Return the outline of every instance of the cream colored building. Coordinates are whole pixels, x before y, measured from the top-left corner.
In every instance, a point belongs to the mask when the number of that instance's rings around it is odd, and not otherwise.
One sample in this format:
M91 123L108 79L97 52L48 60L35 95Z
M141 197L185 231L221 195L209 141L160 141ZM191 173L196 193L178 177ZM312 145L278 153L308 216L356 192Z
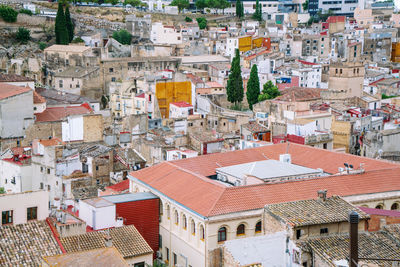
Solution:
M386 182L400 176L399 165L391 163L343 154L296 144L278 144L256 148L215 154L170 162L164 162L149 168L134 172L129 175L130 183L130 192L151 192L160 198L160 248L158 256L170 266L190 266L194 267L213 266L218 266L219 262L215 258L210 256L209 252L223 245L226 240L236 239L266 234L263 222L264 215L264 206L268 204L302 200L306 198L315 198L316 192L322 188L326 188L331 193L354 198L358 205L375 205L376 196L387 205L400 201L400 185L394 187ZM255 185L228 185L223 178L216 175L216 168L269 159L279 159L279 154L286 150L290 154L289 158L294 164L314 168L320 168L328 175L315 179L298 180L288 183L269 184L262 182ZM343 166L343 162L350 162L355 166L361 163L365 163L363 171L359 171L352 175L352 179L344 179L339 175L331 175L327 173L336 173L339 166ZM381 172L378 179L373 178L378 170ZM345 180L346 186L340 186ZM370 193L368 198L366 192Z
M365 68L362 63L352 62L344 63L332 63L329 67L329 78L328 87L330 91L338 91L343 93L342 95L344 98L355 97L353 96L362 97L364 78L365 72Z
M44 220L48 217L49 213L49 193L45 190L39 190L37 191L31 191L22 193L10 194L0 194L0 210L2 217L1 225L10 224L21 224L26 223L31 220Z

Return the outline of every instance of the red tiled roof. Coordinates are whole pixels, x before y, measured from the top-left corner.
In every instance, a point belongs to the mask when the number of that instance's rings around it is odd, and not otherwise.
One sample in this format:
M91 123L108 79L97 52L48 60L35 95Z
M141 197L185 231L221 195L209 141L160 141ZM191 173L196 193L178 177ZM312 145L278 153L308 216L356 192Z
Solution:
M40 95L35 91L33 91L33 103L36 104L46 103L46 102L45 98Z
M207 82L206 85L208 88L221 88L224 86L220 84L221 83L215 82Z
M128 180L123 180L123 181L113 185L106 187L106 189L112 189L110 190L115 191L119 192L124 191L129 189L129 180L127 179Z
M63 119L68 116L73 115L88 114L92 111L91 108L84 104L80 105L82 106L78 106L56 107L51 107L40 113L35 114L36 116L36 122L50 122L59 121Z
M39 142L44 146L52 146L63 145L64 143L61 139L57 138L51 138L53 139L48 139L40 140Z
M131 173L130 175L190 209L204 216L209 216L262 208L267 204L315 198L318 189L327 189L329 194L343 196L400 190L400 165L393 163L346 154L339 153L292 143L288 149L286 144L279 144L244 150L212 154L170 162L165 162L152 167ZM274 184L265 184L249 186L227 187L204 176L215 175L216 168L238 164L268 159L278 160L280 154L285 154L287 149L293 158L291 163L311 168L322 168L325 172L333 174L338 173L338 167L342 167L344 162L357 166L364 162L365 173L359 174L335 176L334 175L315 179Z
M145 98L145 94L143 93L140 94L135 97L141 98Z
M181 102L174 102L169 104L179 107L194 107L188 103L184 101L179 101Z
M331 16L327 18L326 22L331 23L341 22L345 22L345 16Z
M366 213L370 215L391 216L389 217L400 217L400 211L392 210L388 210L378 209L363 207L357 207Z
M309 65L318 65L318 63L315 63L302 60L298 60L298 62L302 63L300 64Z
M31 91L32 91L32 89L28 87L24 87L12 85L4 83L0 83L0 100L3 99L21 94Z
M204 83L202 79L201 78L190 73L185 75L187 76L186 77L191 80L194 84L200 83Z
M0 82L25 82L34 81L34 79L27 77L19 75L13 74L4 74L0 73Z
M300 101L309 101L319 99L321 98L321 93L324 89L317 88L299 87L291 87L283 90L282 89L281 95L274 99L274 100L283 101L293 102Z

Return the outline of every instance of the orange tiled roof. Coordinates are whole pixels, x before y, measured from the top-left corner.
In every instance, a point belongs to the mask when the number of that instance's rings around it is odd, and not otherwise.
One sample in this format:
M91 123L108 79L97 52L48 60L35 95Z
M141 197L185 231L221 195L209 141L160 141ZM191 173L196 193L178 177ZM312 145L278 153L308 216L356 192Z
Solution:
M51 138L53 139L48 139L40 140L39 142L44 146L55 146L64 144L64 142L58 138Z
M40 95L35 91L33 91L33 103L36 104L46 103L46 102L45 98Z
M27 92L32 91L32 89L28 87L17 86L9 84L4 83L0 83L0 100L17 95L22 94Z
M50 122L59 121L63 119L68 116L73 115L88 114L91 112L91 108L84 104L80 106L56 107L51 107L40 113L35 114L36 116L36 122Z
M250 186L228 187L204 176L215 175L216 168L255 161L270 159L278 160L280 155L286 153L287 144L277 144L258 148L222 153L218 153L192 158L162 163L155 166L131 173L131 177L138 179L158 191L190 209L204 216L213 216L229 213L263 208L267 204L316 198L317 189L327 189L329 194L343 196L400 190L400 165L394 163L334 152L297 144L290 144L288 152L292 157L292 163L311 168L322 168L325 172L333 174L338 173L338 167L342 167L345 162L351 164L357 168L360 163L364 163L365 174L358 174L337 176L333 175L322 178L273 184L263 184Z

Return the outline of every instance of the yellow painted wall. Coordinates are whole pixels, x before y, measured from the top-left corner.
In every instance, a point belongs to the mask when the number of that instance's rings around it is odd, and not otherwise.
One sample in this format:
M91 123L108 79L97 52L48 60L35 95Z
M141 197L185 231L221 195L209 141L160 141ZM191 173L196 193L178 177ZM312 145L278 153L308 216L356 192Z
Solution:
M252 46L253 50L254 48L258 48L262 47L263 42L264 38L262 37L258 37L260 38L256 38L252 40Z
M186 81L184 82L160 82L156 84L156 95L161 115L164 119L169 117L169 107L170 103L182 101L189 102L187 103L191 104L191 82Z
M334 119L332 121L331 130L333 134L333 147L334 149L346 147L346 153L349 153L350 140L351 136L351 123L347 121L338 121Z
M252 37L250 36L246 36L248 37L243 37L239 38L239 50L240 52L244 52L248 51L252 49Z
M396 42L398 43L392 43L392 52L391 61L394 62L400 62L400 42Z

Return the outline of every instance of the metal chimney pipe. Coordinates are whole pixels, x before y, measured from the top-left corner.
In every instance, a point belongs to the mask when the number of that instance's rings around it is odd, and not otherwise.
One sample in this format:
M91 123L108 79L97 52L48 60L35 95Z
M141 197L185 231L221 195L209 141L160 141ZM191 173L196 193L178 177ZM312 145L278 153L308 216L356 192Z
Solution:
M352 210L349 214L350 232L350 240L349 257L349 267L357 267L358 265L358 230L359 216L357 212L353 211Z

